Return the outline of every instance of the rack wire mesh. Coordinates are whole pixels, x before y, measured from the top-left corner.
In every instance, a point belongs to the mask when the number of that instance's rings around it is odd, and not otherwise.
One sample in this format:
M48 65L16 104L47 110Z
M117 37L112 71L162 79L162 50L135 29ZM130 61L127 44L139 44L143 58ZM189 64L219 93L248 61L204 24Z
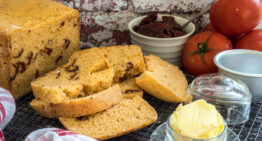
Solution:
M27 135L33 131L42 128L48 127L52 127L63 128L57 119L48 119L41 116L32 109L29 105L30 101L33 99L33 95L30 94L23 97L16 101L17 107L16 112L12 120L3 131L4 134L7 141L20 141L24 140ZM153 131L160 125L167 120L168 117L177 106L177 104L165 102L157 99L147 94L144 94L144 98L154 107L158 114L158 120L153 124L138 131L134 132L110 140L113 141L148 141ZM262 103L252 103L251 108L250 118L247 122L243 124L230 126L230 128L238 134L241 140L246 141L262 141ZM186 75L189 82L194 78L192 76Z

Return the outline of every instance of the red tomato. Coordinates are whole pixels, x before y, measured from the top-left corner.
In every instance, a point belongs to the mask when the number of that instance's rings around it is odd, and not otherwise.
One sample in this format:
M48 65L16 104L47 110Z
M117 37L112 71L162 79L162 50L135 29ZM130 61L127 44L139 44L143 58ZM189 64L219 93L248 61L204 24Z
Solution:
M207 31L212 31L216 32L216 30L212 25L211 23L207 24L202 30L202 32Z
M245 32L244 34L240 34L242 35L227 37L230 39L233 46L235 45L237 41L245 35Z
M260 15L262 19L262 4L260 4Z
M232 45L229 39L225 36L219 33L211 31L207 31L198 34L192 37L187 43L184 48L183 53L183 63L185 68L187 72L193 75L197 75L209 73L213 73L217 72L217 68L214 63L213 60L214 56L218 53L222 51L232 49Z
M260 11L261 4L260 0L217 0L219 1L215 2L211 8L210 13L210 19L212 24L215 28L218 31L224 34L231 36L241 35L242 34L250 31L254 28L259 24L261 18L260 15L261 9Z
M240 49L248 49L262 51L262 29L257 29L255 30L254 30L248 33L239 40L236 43L236 44L235 48Z
M231 36L227 37L231 40L231 42L234 46L235 44L241 37L245 35L246 34L240 34L242 35L235 36ZM206 31L210 31L219 32L217 31L216 30L212 25L211 23L207 24L202 30L202 32Z

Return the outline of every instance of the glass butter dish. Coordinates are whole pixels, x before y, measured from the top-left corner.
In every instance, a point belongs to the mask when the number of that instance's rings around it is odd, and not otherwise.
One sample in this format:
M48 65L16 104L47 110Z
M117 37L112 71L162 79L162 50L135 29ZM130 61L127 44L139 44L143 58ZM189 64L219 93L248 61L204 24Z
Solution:
M157 128L154 131L151 135L150 140L151 141L240 141L240 140L237 134L232 130L226 126L225 129L222 134L214 138L206 139L192 139L184 137L180 135L178 135L171 129L169 124L168 121L162 124ZM176 135L182 138L175 138Z
M188 91L193 97L193 101L197 100L198 99L203 99L212 104L216 106L216 108L218 111L223 117L229 126L230 125L241 124L247 121L249 118L251 102L252 97L247 86L241 81L223 74L207 74L196 77L189 86Z
M181 104L177 107L175 111L170 115L166 122L161 125L155 129L151 136L150 141L208 141L240 141L238 135L228 127L226 122L218 111L217 111L215 106L209 103L202 99L200 99L185 105Z

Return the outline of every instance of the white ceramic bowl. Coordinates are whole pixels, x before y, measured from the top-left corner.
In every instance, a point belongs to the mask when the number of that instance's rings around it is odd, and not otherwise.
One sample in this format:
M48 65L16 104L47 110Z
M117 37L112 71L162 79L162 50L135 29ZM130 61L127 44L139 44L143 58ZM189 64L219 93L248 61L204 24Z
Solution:
M156 55L169 62L176 65L181 66L182 64L182 51L184 46L194 32L195 30L195 26L192 22L186 26L184 30L187 34L182 36L169 38L159 38L146 36L138 33L133 30L133 27L139 24L146 16L142 16L137 18L136 18L129 22L128 27L130 34L132 43L141 47L143 51L144 55L152 54ZM173 16L178 24L182 25L188 21L187 19L177 16ZM157 21L162 21L162 16L171 16L169 15L158 15Z
M218 68L219 73L223 73L239 79L243 81L248 87L252 95L252 98L253 102L262 102L262 52L258 51L242 49L232 49L234 50L230 50L221 52L214 57L214 62Z

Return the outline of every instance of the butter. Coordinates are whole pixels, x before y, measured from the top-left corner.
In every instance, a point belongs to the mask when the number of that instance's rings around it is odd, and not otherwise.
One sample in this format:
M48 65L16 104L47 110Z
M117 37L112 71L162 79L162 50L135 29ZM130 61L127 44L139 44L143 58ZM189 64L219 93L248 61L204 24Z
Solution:
M217 111L214 105L208 104L206 101L202 100L198 100L184 106L180 104L173 113L170 118L170 124L172 129L177 133L186 137L188 137L194 139L206 139L218 136L219 135L223 132L224 128L224 122L222 117Z

